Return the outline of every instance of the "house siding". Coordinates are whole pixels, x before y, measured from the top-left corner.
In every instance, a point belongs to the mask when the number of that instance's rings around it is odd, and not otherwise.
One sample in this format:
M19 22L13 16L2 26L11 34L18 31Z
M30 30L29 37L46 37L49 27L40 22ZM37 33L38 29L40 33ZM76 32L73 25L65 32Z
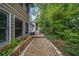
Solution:
M26 9L22 9L25 7L21 8L23 7L19 4L15 3L7 4L9 3L5 4L7 3L3 4L1 2L0 6L0 10L1 9L9 13L9 38L8 42L10 42L12 41L10 40L15 38L15 17L19 18L19 19L23 20L23 34L22 34L24 37L25 33L25 23L28 23L28 15L26 10L28 9L24 10Z

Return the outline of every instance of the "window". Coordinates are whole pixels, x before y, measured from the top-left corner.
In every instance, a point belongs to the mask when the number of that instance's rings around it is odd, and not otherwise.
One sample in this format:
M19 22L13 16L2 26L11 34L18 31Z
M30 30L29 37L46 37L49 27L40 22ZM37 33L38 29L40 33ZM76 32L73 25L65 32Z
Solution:
M8 33L8 22L7 24L8 18L8 13L4 12L6 11L0 10L0 42L3 42L7 40L8 36L7 37Z
M22 28L23 24L22 20L21 20L17 18L15 18L15 37L21 36L22 34Z
M25 27L26 25L25 30L26 35L28 32L28 24L26 22Z

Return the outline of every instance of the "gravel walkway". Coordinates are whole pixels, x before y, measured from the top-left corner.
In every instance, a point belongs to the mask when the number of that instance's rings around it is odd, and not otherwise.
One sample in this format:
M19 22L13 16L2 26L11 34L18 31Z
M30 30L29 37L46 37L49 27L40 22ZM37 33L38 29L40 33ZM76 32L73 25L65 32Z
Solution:
M48 40L45 38L41 36L39 37L35 36L33 39L32 43L31 44L25 53L24 56L59 56L59 55L56 51L52 46L53 45L50 45ZM36 38L35 39L35 37L36 37Z

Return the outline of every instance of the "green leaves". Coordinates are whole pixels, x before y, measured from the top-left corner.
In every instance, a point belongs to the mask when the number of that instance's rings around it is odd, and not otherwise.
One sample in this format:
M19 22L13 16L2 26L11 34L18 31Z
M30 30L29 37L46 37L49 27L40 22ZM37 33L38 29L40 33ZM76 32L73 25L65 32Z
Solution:
M8 44L7 48L5 48L1 51L0 52L0 56L7 56L13 52L15 48L21 41L16 39L12 39L12 42L9 44Z
M42 32L43 32L47 35L49 35L49 37L52 37L53 34L56 38L56 36L62 39L66 42L68 48L66 49L65 47L66 50L65 51L73 55L79 55L79 50L78 52L79 47L78 44L79 46L79 4L40 4L39 9L40 7L41 12L42 13L38 16L40 20L36 19L38 20L37 23L41 26L38 26L42 28ZM76 48L74 47L78 47L78 50L77 48ZM77 52L74 52L75 51Z

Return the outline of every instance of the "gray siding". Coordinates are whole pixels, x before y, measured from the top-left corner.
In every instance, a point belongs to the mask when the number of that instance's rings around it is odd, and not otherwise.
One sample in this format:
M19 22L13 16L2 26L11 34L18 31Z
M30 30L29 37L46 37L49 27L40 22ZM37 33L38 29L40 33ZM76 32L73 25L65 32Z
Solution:
M7 4L2 4L1 2L0 6L0 10L1 9L9 13L9 24L10 22L9 29L10 30L9 33L10 31L9 36L9 41L10 43L11 39L15 38L15 17L17 17L22 20L23 20L24 23L22 24L24 25L23 28L23 35L25 35L25 23L28 23L28 19L27 10L26 12L27 8L26 10L22 8L23 7L19 4L15 3Z
M27 21L25 22L28 22L28 16L26 12L20 5L21 4L0 4L0 6L4 7L4 8L14 14L20 18Z
M12 13L11 16L11 39L15 38L15 17Z

